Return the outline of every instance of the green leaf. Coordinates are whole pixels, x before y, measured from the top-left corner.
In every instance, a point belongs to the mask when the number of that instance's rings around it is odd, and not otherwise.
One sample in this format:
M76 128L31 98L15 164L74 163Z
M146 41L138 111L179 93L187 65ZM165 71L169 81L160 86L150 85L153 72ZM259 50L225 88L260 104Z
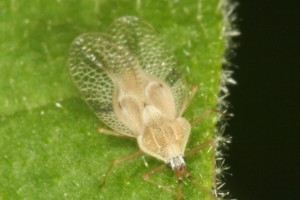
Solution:
M138 150L137 141L98 134L97 127L103 126L82 99L69 74L67 64L69 46L75 37L85 32L105 32L110 24L119 17L129 15L140 17L155 27L175 54L180 63L186 70L186 77L190 85L199 84L199 90L185 115L189 120L199 116L209 109L216 107L222 72L222 61L227 42L222 33L225 23L220 0L202 0L179 1L165 0L158 1L144 0L82 0L78 1L48 0L17 1L3 0L0 3L0 53L1 57L0 70L0 147L1 151L0 178L0 199L176 199L175 195L164 191L155 185L143 181L142 175L163 163L147 155L119 165L107 179L107 184L100 189L99 186L106 170L114 160L124 157ZM214 153L205 148L187 159L188 167L195 180L209 190L214 185ZM192 129L188 150L214 138L214 130L217 122L213 113ZM185 179L182 193L189 199L211 199L208 193ZM153 180L169 187L176 192L177 188L176 175L168 169L152 176Z

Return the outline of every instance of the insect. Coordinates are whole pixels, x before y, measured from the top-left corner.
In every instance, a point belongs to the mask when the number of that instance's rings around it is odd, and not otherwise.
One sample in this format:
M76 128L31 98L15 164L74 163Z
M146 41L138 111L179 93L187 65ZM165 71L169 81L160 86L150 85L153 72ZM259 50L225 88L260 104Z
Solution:
M162 40L157 34L153 27L136 17L121 17L114 22L106 33L89 33L82 35L75 39L71 46L69 60L69 66L71 74L83 97L99 119L109 126L113 130L99 129L101 133L117 136L123 136L135 138L141 151L166 163L176 174L180 184L184 176L193 180L186 166L184 155L191 129L191 124L182 116L198 88L196 86L189 95L187 85L175 59ZM156 184L169 192L169 189L151 181L149 176L161 168L148 173L143 177L149 182ZM141 153L137 153L127 159L131 158ZM177 195L181 196L180 190Z

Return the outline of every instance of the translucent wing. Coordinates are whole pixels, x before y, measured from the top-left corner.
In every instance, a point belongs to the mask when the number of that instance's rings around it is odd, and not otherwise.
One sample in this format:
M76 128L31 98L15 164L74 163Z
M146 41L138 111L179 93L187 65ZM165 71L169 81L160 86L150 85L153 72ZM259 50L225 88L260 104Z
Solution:
M167 49L165 44L150 25L134 17L122 17L114 22L106 34L100 33L90 33L82 35L75 39L71 46L69 58L69 66L71 74L83 97L99 118L105 123L113 129L118 132L128 136L134 137L134 135L116 116L113 110L112 100L114 89L114 84L112 80L112 76L117 76L121 74L125 71L131 70L136 67L140 67L146 72L163 80L171 87L176 103L176 111L179 112L186 95L186 87L184 78L178 71L178 67L172 54Z
M138 18L128 16L120 18L114 22L108 31L108 33L113 39L116 45L121 46L128 48L131 53L138 59L140 67L146 72L160 78L164 81L171 86L176 104L176 109L178 113L186 96L187 89L185 79L180 72L178 64L174 56L168 49L166 45L163 40L159 36L152 26Z
M109 36L101 33L89 33L78 37L74 41L71 46L69 58L69 66L71 74L83 97L98 117L105 123L116 131L128 136L133 136L131 131L118 120L113 110L112 102L112 98L114 86L109 74L113 74L114 71L118 71L119 67L124 66L122 59L116 60L116 58L129 58L124 55L127 52L120 52L114 44Z

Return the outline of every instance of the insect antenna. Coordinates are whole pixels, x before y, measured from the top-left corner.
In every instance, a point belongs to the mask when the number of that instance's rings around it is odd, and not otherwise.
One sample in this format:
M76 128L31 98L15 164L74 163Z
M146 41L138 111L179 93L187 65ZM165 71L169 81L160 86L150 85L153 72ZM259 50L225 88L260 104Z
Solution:
M199 188L204 191L214 200L218 200L218 197L217 197L210 191L202 185L195 180L192 176L188 176L187 178L195 185Z
M178 186L178 195L179 199L183 197L184 200L184 198L182 194L183 181L183 177L187 178L195 185L200 189L205 192L210 196L212 200L218 200L218 198L210 191L194 179L191 174L188 170L186 166L182 166L179 168L174 169L175 172L177 176Z
M168 167L170 167L167 165L162 165L155 168L143 175L143 177L144 181L145 181L157 186L157 187L162 189L165 190L165 191L177 196L177 198L181 200L186 198L184 196L181 192L181 189L179 189L177 193L173 191L173 190L168 187L157 182L151 179L150 176L164 170ZM181 177L181 182L178 178L179 187L182 187L182 179Z

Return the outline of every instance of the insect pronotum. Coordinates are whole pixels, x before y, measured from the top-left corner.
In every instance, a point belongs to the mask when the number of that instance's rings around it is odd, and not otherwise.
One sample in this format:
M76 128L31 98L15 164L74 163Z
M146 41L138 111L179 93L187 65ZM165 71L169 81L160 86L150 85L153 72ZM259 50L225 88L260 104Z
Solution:
M179 70L175 58L153 28L148 24L135 17L122 17L114 22L106 33L88 33L77 37L71 45L69 63L71 74L83 97L94 112L104 122L113 130L99 129L101 133L117 136L124 136L135 138L141 151L166 163L176 173L180 186L183 177L188 177L195 183L186 167L184 156L192 125L182 116L198 87L195 87L190 95L184 78ZM144 179L159 186L170 192L170 189L152 181L149 176L163 168L157 168L144 175ZM141 153L137 153L119 161L127 160ZM180 188L177 196L182 196ZM210 146L213 142L207 142ZM216 198L211 194L212 198Z

